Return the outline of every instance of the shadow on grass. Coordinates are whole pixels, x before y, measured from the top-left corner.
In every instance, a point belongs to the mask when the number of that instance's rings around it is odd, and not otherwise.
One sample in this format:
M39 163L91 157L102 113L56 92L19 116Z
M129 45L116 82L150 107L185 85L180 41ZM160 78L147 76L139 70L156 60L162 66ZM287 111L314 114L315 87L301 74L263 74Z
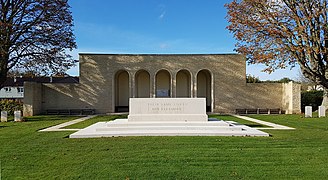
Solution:
M112 120L119 119L124 119L128 118L128 114L124 114L120 115L111 115L106 117L111 117L108 119ZM102 116L105 117L107 116Z
M89 126L98 122L105 122L112 121L116 119L126 119L128 115L126 114L122 114L124 115L100 115L96 117L89 119L85 121L68 126L64 127L64 129L80 129L85 128Z
M264 125L258 124L244 124L246 123L242 124L245 125L249 127L256 128L269 127Z
M57 115L40 115L40 116L24 117L24 120L28 122L43 121L53 121L62 120L73 119L71 120L75 119L80 118L85 116L73 116Z

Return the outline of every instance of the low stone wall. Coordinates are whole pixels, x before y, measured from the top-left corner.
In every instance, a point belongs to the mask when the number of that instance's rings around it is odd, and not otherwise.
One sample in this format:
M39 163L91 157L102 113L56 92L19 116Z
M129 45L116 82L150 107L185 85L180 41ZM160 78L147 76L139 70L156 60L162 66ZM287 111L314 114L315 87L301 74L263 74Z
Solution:
M279 108L283 110L288 114L300 113L300 84L289 82L291 83L246 83L240 86L236 85L232 86L231 84L223 85L222 87L218 87L215 91L215 103L214 113L235 113L235 109L275 109Z
M92 88L84 86L80 84L42 84L27 82L25 85L24 116L29 116L37 114L44 113L49 109L95 109L96 114L102 114L114 112L109 99L105 91L99 91L95 92ZM228 93L215 93L214 96L215 101L214 104L213 113L235 113L236 109L258 109L256 108L265 109L265 108L272 109L279 108L283 110L288 114L300 113L300 85L293 83L282 84L278 83L251 83L241 87L235 88L235 90L231 89Z
M248 83L246 87L245 99L248 99L243 106L247 108L261 108L259 107L266 108L282 108L283 90L283 88L284 84L276 83Z
M240 102L244 103L239 107L243 108L256 109L258 108L263 109L272 109L279 108L287 112L285 114L291 114L300 113L300 85L296 83L291 82L289 83L248 83L246 87L245 96L244 100Z

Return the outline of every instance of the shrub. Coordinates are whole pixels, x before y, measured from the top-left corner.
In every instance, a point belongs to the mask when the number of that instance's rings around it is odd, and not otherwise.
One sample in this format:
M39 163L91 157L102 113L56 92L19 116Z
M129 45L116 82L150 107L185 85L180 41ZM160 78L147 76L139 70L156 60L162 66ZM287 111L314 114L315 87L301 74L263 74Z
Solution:
M312 106L312 110L314 111L318 110L318 106L320 106L322 102L323 98L323 91L318 91L315 90L311 91L305 91L301 93L301 109L303 113L305 110L305 106Z
M3 99L5 100L0 100L0 110L3 111L7 111L9 116L14 114L14 111L18 110L22 111L23 107L23 103L20 101L15 100L11 100Z

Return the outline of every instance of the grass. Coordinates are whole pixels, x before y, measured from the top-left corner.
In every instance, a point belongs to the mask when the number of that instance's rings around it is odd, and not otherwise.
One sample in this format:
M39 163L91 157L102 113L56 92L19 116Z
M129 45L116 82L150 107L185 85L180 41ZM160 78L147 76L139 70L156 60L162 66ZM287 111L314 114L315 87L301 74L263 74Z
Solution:
M0 124L0 147L1 175L2 179L325 179L328 175L328 118L304 118L299 115L255 115L251 117L296 128L296 130L264 130L270 133L273 137L128 137L81 139L72 139L66 138L71 132L47 132L41 133L36 131L41 129L68 121L72 117L50 116L33 117L22 123L9 122ZM222 118L230 119L234 117L226 116ZM99 121L105 117L100 117L94 121Z
M81 129L89 126L93 124L98 122L111 121L116 119L120 119L127 118L127 115L113 115L111 116L97 116L93 118L83 121L79 123L64 127L66 128L64 129Z
M226 121L234 121L239 123L242 124L246 125L250 127L257 128L268 127L270 127L262 124L260 124L253 122L241 119L231 116L227 115L210 115L209 117L215 118Z

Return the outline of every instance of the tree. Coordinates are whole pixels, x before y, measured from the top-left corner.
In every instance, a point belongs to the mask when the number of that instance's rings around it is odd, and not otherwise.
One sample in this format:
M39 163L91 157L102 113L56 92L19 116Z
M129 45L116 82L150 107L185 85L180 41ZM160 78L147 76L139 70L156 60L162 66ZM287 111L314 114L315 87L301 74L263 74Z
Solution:
M254 76L250 74L247 74L246 77L246 83L260 83L261 82L259 78Z
M293 82L293 80L287 77L285 77L277 81L279 83L286 83Z
M321 87L319 85L308 79L304 77L304 75L300 72L299 71L297 81L302 84L301 89L303 91L313 90L317 90Z
M46 75L60 73L64 72L76 62L71 57L67 52L67 50L72 50L76 48L75 38L73 32L73 20L68 3L68 0L0 0L0 88L3 87L3 84L6 79L8 71L12 69L24 69L29 72L36 72L40 75Z
M246 55L248 63L263 63L268 66L264 71L271 72L278 68L294 67L296 63L298 63L304 76L314 82L321 85L328 90L327 70L328 44L328 28L327 19L328 15L327 0L234 0L226 5L228 12L227 18L230 24L227 27L234 35L238 42L236 45L236 51Z
M285 77L284 78L277 80L270 80L260 81L263 83L288 83L292 81L293 82L295 81L289 78Z

